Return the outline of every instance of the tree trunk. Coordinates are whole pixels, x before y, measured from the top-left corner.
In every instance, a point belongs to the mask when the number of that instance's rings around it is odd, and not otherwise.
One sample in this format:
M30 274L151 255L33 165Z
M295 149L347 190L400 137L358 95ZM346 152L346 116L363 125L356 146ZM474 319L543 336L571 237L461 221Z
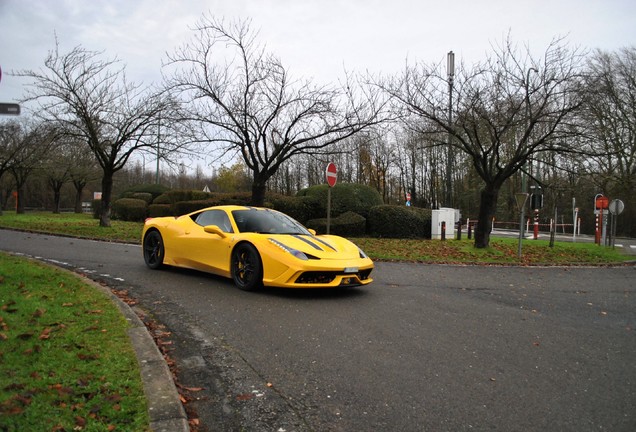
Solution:
M53 213L55 214L59 214L60 212L61 192L61 185L58 187L54 187L54 206Z
M266 188L266 182L258 179L254 179L252 186L252 190L251 205L256 206L263 206L264 204Z
M481 193L478 223L475 230L475 242L474 244L476 248L486 248L489 246L490 234L492 229L491 224L493 218L496 212L499 188L487 184L485 188Z
M113 174L105 172L102 179L102 193L100 215L100 227L111 227L111 222L110 218L111 214L111 202L112 194L113 178Z
M19 214L25 214L25 196L26 196L24 187L25 186L21 185L17 187L17 191L16 202L17 200L16 209L16 213Z
M76 188L75 200L74 213L79 214L83 213L82 202L83 189L84 189L86 183L82 182L74 182L75 190Z

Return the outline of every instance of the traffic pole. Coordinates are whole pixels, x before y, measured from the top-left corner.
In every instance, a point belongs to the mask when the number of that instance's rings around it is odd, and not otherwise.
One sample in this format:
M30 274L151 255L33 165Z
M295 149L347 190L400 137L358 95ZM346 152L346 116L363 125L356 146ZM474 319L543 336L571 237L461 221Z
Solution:
M600 240L599 221L599 217L597 214L595 217L595 243L600 245Z

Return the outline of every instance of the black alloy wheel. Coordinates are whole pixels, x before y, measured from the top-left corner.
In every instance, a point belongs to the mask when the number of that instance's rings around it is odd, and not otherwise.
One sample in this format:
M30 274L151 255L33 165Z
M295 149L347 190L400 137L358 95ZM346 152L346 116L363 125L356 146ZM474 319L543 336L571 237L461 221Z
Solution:
M144 259L147 266L152 269L158 269L162 267L164 255L164 243L161 234L156 230L152 230L146 234L143 243L143 249Z
M262 263L258 252L252 244L244 243L239 245L232 251L231 268L231 275L237 287L242 290L249 291L256 289L262 285Z

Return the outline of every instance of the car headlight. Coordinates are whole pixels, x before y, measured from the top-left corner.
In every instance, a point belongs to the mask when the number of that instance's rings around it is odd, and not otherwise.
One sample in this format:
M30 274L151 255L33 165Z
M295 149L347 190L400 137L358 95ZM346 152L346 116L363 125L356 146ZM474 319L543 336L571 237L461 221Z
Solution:
M303 260L309 260L309 257L303 252L292 248L287 246L276 240L270 238L269 241L283 250L291 254L297 258Z
M366 259L364 258L369 258L363 250L358 247L359 254L360 258Z

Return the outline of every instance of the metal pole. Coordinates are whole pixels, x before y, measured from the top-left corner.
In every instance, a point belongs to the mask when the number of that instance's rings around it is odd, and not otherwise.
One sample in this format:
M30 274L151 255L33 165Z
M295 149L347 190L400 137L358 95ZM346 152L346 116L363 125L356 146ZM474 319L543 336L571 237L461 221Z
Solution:
M517 253L519 259L522 255L522 243L524 231L525 208L528 194L523 192L516 195L517 204L520 208L520 222L518 244L518 249Z
M452 125L452 97L454 78L455 71L454 60L454 54L451 50L447 55L447 69L449 88L448 120L449 121L447 165L446 174L446 190L445 203L447 207L452 208L452 177L451 172L453 164L453 159L452 134L450 129Z
M520 213L520 227L518 243L518 249L517 253L519 259L522 255L522 247L523 231L524 216L525 218L524 212L525 214L523 207ZM525 207L525 202L524 205Z
M160 141L161 137L160 133L161 129L160 118L159 119L158 127L157 142L157 151L156 170L155 183L159 185L159 174L160 154Z
M331 203L331 187L328 187L327 206L327 219L326 234L330 234L330 223Z

